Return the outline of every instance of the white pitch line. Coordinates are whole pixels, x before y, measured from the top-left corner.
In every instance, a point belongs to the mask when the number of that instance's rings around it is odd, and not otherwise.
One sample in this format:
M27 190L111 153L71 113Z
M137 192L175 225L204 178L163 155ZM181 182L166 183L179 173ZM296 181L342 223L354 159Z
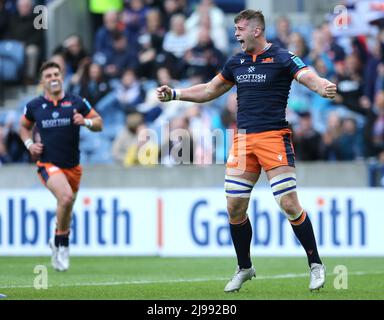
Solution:
M50 285L49 288L60 287L71 287L94 286L109 286L145 284L154 284L181 283L198 282L221 281L225 281L230 279L227 277L225 278L203 278L181 279L157 280L142 280L122 281L100 282L84 282L74 283L70 284L66 283L54 285ZM281 279L298 278L302 278L309 277L309 273L304 273L298 274L290 273L288 274L281 274L269 276L257 276L255 280L266 280ZM348 275L359 276L371 275L384 274L384 272L369 272L358 271L354 272L349 272ZM29 288L34 288L34 285L12 285L8 286L0 286L0 289Z

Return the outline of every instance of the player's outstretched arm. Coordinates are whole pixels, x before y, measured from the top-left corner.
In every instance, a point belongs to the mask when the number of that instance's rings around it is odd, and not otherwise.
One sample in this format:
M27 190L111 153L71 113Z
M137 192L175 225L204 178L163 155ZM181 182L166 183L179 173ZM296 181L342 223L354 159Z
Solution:
M333 99L335 97L337 90L337 85L324 78L319 77L316 73L310 70L305 70L297 74L296 80L321 96L325 98Z
M225 82L218 76L215 76L210 82L193 86L188 88L178 89L173 89L166 85L157 88L157 95L158 99L162 102L166 102L172 100L180 100L194 102L199 103L203 103L214 99L220 96L232 88L233 85Z

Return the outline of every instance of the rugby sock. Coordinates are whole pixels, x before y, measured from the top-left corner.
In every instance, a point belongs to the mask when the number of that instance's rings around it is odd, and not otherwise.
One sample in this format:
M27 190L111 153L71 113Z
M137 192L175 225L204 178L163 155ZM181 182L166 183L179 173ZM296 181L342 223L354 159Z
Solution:
M239 268L251 268L252 264L250 257L250 246L252 235L252 228L249 220L247 215L246 220L238 224L234 224L230 223L230 230L232 239L235 249L237 257Z
M304 210L303 210L302 214L297 219L293 220L289 220L290 223L296 236L304 248L306 252L309 266L314 263L322 264L317 249L316 240L314 234L312 225L310 220L308 216Z
M56 247L63 246L69 247L69 231L64 232L58 231L56 230L55 236L54 240L55 244Z

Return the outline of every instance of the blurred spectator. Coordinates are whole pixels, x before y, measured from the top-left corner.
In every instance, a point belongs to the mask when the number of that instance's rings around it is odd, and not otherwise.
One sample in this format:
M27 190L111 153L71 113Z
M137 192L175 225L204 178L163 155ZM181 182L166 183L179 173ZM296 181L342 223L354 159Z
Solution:
M171 28L165 35L163 43L163 49L166 53L166 60L165 65L171 70L173 78L179 79L182 75L184 68L183 57L186 51L193 47L193 40L191 36L186 32L185 27L185 17L180 14L176 14L171 19Z
M324 45L323 49L331 60L335 63L339 62L344 60L346 55L344 49L339 45L337 43L334 37L333 36L331 31L329 22L323 22L320 28L320 32L322 33L324 41Z
M326 130L322 136L323 144L323 150L324 160L329 161L333 161L337 160L337 148L338 150L337 142L341 134L341 120L337 112L333 111L328 114L327 125Z
M310 112L304 112L300 114L298 127L294 131L293 139L295 148L295 153L298 160L307 161L317 161L322 159L321 148L322 138L319 132L316 131L313 126L311 114Z
M83 46L82 40L79 35L74 34L67 37L60 46L55 49L54 54L62 54L64 58L66 67L66 71L68 75L72 75L76 73L81 65L85 64L89 62L90 58L87 52Z
M376 151L376 155L384 151L384 88L376 94L375 105L377 109L377 117L374 122L373 127L373 144Z
M123 0L89 0L89 9L91 14L93 25L93 30L96 31L102 26L103 22L103 15L108 12L113 11L118 12L122 10L123 8Z
M40 60L43 46L44 36L44 29L37 29L33 27L35 17L33 13L32 0L17 0L17 13L10 16L8 26L4 38L7 39L17 40L21 42L25 45L25 51L26 59L25 74L27 83L36 83L36 78L38 65Z
M123 70L128 68L132 69L136 69L138 66L138 62L137 53L131 49L130 45L127 39L123 33L118 32L113 35L113 46L112 50L107 53L106 57L106 61L104 71L107 77L112 78L116 78L121 77Z
M200 32L200 28L204 27L209 34L216 48L222 52L227 53L229 48L229 44L226 21L224 12L219 8L215 4L213 0L201 0L200 4L198 5L196 9L186 21L185 26L188 34L190 34L195 42L196 42Z
M167 85L175 87L179 85L179 82L171 77L170 70L164 67L160 67L156 73L156 77L157 81L151 89L147 91L144 103L139 107L139 111L146 114L151 115L155 112L160 109L157 119L150 119L146 115L146 122L153 120L155 120L157 126L160 123L166 122L181 112L185 107L185 102L178 100L174 100L167 102L166 106L164 105L165 103L159 101L157 97L156 89L158 86Z
M114 160L126 166L138 164L137 152L138 146L138 138L139 130L143 128L143 116L139 113L132 113L126 116L126 124L124 128L120 131L113 142L112 149L112 156Z
M103 25L97 30L95 39L94 46L95 53L102 53L104 54L109 51L113 49L113 35L117 32L124 32L124 25L120 18L120 13L116 11L109 11L103 14Z
M7 163L11 162L10 158L7 152L7 149L5 141L6 136L5 132L6 130L4 126L0 124L0 166Z
M193 153L193 163L200 165L205 165L214 163L213 154L214 156L214 142L215 142L212 135L213 131L211 130L212 118L211 114L208 112L207 108L200 104L195 103L188 107L185 111L185 116L189 124L189 130L192 134L193 146L194 146Z
M1 41L4 37L7 30L8 24L8 17L9 13L7 11L5 7L5 0L0 0L0 39Z
M292 32L289 36L288 41L288 45L287 49L292 52L303 60L304 63L308 64L309 62L308 60L309 48L304 38L300 33L296 32Z
M184 116L177 116L171 120L169 130L164 137L162 135L161 154L161 163L170 166L182 164L193 164L194 146L193 136L189 129L189 124L187 118Z
M132 35L132 39L136 42L140 34L145 31L146 21L146 15L149 8L145 4L144 0L130 0L125 2L125 8L123 12L123 21L127 30L130 35Z
M84 97L89 101L92 106L96 105L98 101L111 91L110 85L106 79L103 72L103 68L99 65L94 63L86 63L82 68L80 74L72 78L71 85L69 91L82 97Z
M143 89L139 80L138 80L134 70L130 69L124 70L121 80L121 85L117 88L116 93L116 97L120 107L123 111L127 114L134 112L136 112L137 106L144 101L145 93Z
M139 77L142 77L150 79L154 79L156 76L156 71L159 65L163 63L165 58L162 52L162 46L165 33L165 30L162 25L161 15L160 10L152 9L148 11L146 18L146 32L140 35L138 40L141 48L139 54L139 62L138 73Z
M357 54L353 53L347 57L341 67L338 71L336 76L337 80L338 90L339 94L343 96L346 100L358 100L362 97L363 93L362 70L362 64Z
M364 90L363 88L364 96L364 102L365 107L369 107L373 104L376 91L378 87L378 67L381 61L382 52L381 48L380 37L374 38L370 50L368 54L367 62L364 69L363 80ZM384 28L382 32L384 36ZM384 38L383 41L384 44Z
M213 42L207 29L200 27L198 35L198 41L196 45L185 53L184 60L186 64L186 76L188 77L192 75L200 75L204 82L211 80L220 70L224 64L225 58L221 51L215 47Z
M275 38L270 41L274 43L283 48L288 48L290 35L291 31L290 22L288 18L284 16L282 16L277 19L276 24L276 34Z
M325 128L327 123L328 116L332 109L334 108L332 100L324 98L312 92L309 92L310 98L310 102L312 116L315 129L321 133L325 132ZM314 66L316 72L322 77L330 78L330 72L327 65L324 60L322 56L315 59L313 63L313 68Z
M361 155L360 140L358 136L358 133L355 119L351 118L346 118L342 120L341 133L337 142L337 153L336 151L337 160L345 161L349 161L357 159Z
M179 0L165 0L163 3L164 16L163 17L163 23L164 25L166 30L169 30L171 27L171 21L173 16L177 14L181 14L185 16L184 12Z

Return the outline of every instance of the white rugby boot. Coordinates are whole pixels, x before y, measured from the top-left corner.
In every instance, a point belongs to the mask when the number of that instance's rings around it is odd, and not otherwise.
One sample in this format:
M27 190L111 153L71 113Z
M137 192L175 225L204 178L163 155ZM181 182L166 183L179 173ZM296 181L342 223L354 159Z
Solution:
M310 269L310 281L309 288L311 291L315 290L319 290L319 289L324 287L326 273L326 269L325 265L322 264L312 263Z
M235 272L235 273L233 277L226 285L224 289L224 292L230 292L239 291L242 285L245 281L250 280L254 277L256 277L256 272L254 267L252 265L250 268L244 269L240 269L238 265Z
M52 238L49 242L49 245L52 251L52 254L51 263L54 269L58 271L64 271L68 270L69 266L69 247L63 246L56 247Z

